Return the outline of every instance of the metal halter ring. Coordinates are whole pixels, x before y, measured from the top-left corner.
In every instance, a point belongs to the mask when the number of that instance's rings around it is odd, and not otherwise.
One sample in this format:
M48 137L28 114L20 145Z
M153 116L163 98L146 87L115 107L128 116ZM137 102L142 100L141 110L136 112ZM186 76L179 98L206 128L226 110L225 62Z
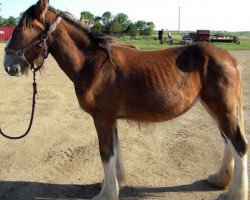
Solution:
M17 52L16 50L16 56L20 58L24 58L25 55L24 54L22 50L18 50Z

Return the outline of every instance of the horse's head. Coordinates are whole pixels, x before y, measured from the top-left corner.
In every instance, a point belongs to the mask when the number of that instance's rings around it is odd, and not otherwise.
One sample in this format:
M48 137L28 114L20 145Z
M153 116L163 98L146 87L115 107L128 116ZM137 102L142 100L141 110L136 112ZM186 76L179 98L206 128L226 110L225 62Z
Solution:
M45 18L45 14L48 8L48 0L39 0L36 5L31 6L29 9L25 11L20 21L14 30L12 36L8 42L5 49L4 62L4 67L7 73L12 76L19 76L23 75L24 71L30 67L35 65L37 66L41 65L45 57L44 55L47 47L44 42L43 38L49 26L48 22L46 22ZM45 38L47 42L47 38Z

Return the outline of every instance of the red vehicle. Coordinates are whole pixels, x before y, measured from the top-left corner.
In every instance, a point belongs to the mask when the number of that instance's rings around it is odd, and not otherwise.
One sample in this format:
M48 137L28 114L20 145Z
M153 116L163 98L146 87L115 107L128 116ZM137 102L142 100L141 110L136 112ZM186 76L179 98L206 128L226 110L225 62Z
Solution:
M15 27L13 26L3 26L5 27L0 27L0 41L6 41L10 38Z
M196 42L207 41L209 41L210 35L210 30L197 30L196 33L189 33L191 39Z

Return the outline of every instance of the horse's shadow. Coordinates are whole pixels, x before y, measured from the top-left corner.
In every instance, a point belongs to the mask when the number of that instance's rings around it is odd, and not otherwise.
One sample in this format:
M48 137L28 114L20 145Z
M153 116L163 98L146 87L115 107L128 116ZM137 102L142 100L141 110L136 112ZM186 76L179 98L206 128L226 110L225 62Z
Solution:
M90 199L96 195L97 195L101 188L99 183L87 185L74 185L52 184L48 183L28 182L0 181L0 200L33 200L37 199L42 200L60 200L70 200L75 200ZM138 199L142 199L146 197L159 197L164 195L164 193L181 192L210 191L214 191L216 189L208 185L207 181L201 180L190 184L167 187L125 187L121 190L120 195L121 199L129 199L133 198Z

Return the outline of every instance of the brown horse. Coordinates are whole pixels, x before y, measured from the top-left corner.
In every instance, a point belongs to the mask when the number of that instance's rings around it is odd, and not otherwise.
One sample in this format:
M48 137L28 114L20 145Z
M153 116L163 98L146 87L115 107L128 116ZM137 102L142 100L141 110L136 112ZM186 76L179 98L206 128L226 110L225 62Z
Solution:
M124 184L124 173L120 150L117 128L117 118L124 118L138 121L157 122L168 120L179 116L191 108L195 101L199 100L216 121L225 142L225 151L221 167L217 173L208 177L209 184L219 187L228 188L227 192L221 195L219 199L242 200L248 200L247 148L247 142L244 136L244 131L241 98L241 79L240 68L235 59L227 52L208 43L197 43L192 45L157 51L143 51L113 42L106 36L95 34L83 28L76 22L66 16L61 15L62 19L58 16L52 8L48 8L48 0L39 0L37 4L29 8L24 14L22 19L15 29L7 46L4 63L5 69L10 75L19 76L23 74L25 68L31 64L41 65L41 56L47 48L62 69L74 84L77 97L81 108L90 114L93 118L99 141L99 148L104 170L104 180L101 192L95 199L119 199L119 188Z

